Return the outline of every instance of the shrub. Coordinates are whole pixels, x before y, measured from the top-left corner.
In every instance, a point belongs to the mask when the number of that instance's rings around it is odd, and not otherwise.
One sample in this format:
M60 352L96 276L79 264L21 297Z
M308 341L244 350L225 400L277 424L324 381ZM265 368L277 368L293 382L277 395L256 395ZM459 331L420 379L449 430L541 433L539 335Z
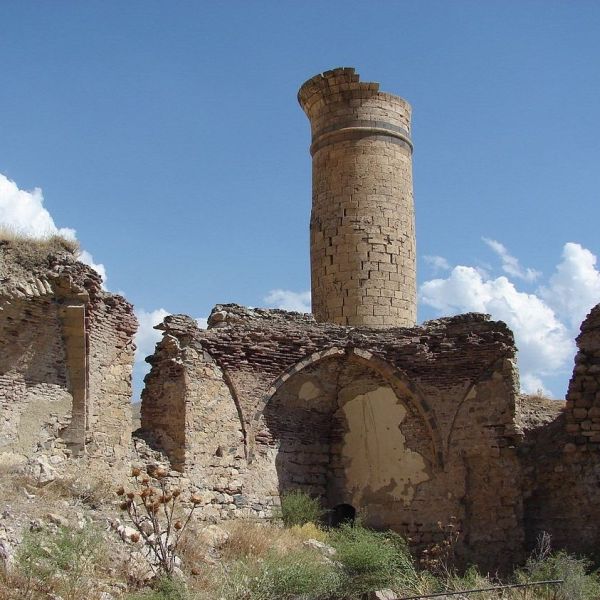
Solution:
M595 600L600 597L600 577L598 572L590 572L591 561L571 555L563 551L552 553L550 546L550 539L547 534L543 534L538 541L538 545L536 549L528 559L524 568L517 572L517 579L521 582L564 579L564 583L558 586L536 588L537 597L541 600Z
M336 565L308 548L284 554L273 553L259 561L239 561L233 564L226 576L221 595L229 600L319 600L332 597L340 587L341 573Z
M26 533L16 555L16 563L19 570L27 579L27 590L52 591L66 600L73 600L89 596L94 586L93 575L102 551L102 539L98 531L89 526L81 530L75 530L62 526L55 531L47 529Z
M397 534L390 532L376 532L360 526L344 525L330 534L330 542L336 551L335 559L340 563L347 580L345 586L345 592L349 597L353 597L383 588L398 587L410 588L418 576L405 541Z
M280 515L285 527L300 526L310 523L317 523L321 518L324 512L317 498L311 498L307 493L300 490L295 490L287 492L281 496L281 502Z

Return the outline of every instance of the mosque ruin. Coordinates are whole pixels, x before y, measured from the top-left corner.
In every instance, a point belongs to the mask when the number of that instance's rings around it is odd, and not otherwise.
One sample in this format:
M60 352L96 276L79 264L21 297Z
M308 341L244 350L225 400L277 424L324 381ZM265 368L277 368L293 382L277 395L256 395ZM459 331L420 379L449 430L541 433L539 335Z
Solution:
M578 553L597 549L600 533L600 304L584 320L566 403L520 396L514 337L505 324L480 314L468 314L416 324L415 242L410 105L402 98L379 91L379 84L362 81L352 68L340 68L315 76L301 86L298 97L312 130L313 193L310 239L313 315L217 304L204 331L187 315L169 315L159 327L164 335L148 361L151 366L142 395L141 426L131 439L130 386L135 318L127 301L102 291L95 272L72 260L47 258L43 268L8 270L0 286L0 415L6 424L0 450L32 450L32 440L52 439L75 456L83 454L121 464L159 457L169 462L171 476L203 490L205 519L268 518L284 492L299 489L319 498L326 510L355 509L368 526L393 529L407 536L416 551L444 538L450 524L458 530L460 559L494 569L520 561L542 531L550 532L556 545ZM9 244L1 247L5 264L17 264ZM36 417L25 447L19 432Z

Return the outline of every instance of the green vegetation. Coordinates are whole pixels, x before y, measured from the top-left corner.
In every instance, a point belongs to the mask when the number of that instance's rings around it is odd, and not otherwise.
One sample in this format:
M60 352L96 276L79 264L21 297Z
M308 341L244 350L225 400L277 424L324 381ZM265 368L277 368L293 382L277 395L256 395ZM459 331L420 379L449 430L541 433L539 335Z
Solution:
M405 542L402 537L391 532L376 532L360 526L343 525L340 529L331 531L329 539L330 543L336 551L335 557L342 569L344 583L343 587L345 595L349 597L357 596L375 590L400 586L405 587L417 578L414 564Z
M224 577L224 583L219 596L232 600L285 600L298 598L318 600L332 598L340 587L341 574L332 561L324 561L322 556L312 550L300 548L286 554L274 552L259 560L240 560L233 564Z
M183 580L179 578L164 576L157 580L152 590L147 590L132 594L127 596L127 600L190 600L191 597Z
M299 490L293 490L282 495L281 500L280 517L286 527L301 526L307 523L318 523L323 515L324 512L318 499L312 498L307 494Z
M442 569L433 568L439 561L424 564L415 562L402 536L391 532L377 532L357 524L327 531L311 521L298 526L298 514L304 519L310 507L316 519L322 513L311 499L295 493L290 527L253 521L236 521L222 525L218 542L203 542L202 528L192 522L177 547L181 566L168 575L162 570L155 579L135 578L126 567L127 556L138 554L134 561L140 562L139 549L144 547L141 537L134 543L125 544L113 534L87 526L81 529L51 526L25 533L12 568L0 573L0 600L39 600L59 597L63 600L106 600L103 590L110 589L110 597L117 600L362 600L371 591L390 588L399 598L436 593L495 587L499 581L473 567L459 573L448 564ZM488 591L470 594L468 600L597 600L600 596L600 577L587 559L551 551L548 537L544 537L526 563L504 582L523 583L552 579L565 580L560 586ZM170 504L166 497L160 508Z
M101 538L95 529L89 526L79 530L75 530L60 526L57 530L43 529L26 533L16 556L16 562L25 582L24 597L35 597L36 592L51 592L66 600L76 600L92 590L94 585L93 576L100 559L102 548Z

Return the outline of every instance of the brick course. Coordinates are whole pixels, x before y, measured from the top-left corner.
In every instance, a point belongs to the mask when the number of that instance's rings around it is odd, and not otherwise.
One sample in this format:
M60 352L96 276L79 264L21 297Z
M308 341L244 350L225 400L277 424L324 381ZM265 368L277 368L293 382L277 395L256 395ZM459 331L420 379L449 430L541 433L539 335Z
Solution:
M416 268L414 212L412 184L412 143L410 139L410 105L401 98L379 91L379 84L362 82L352 68L340 68L315 76L302 85L297 98L311 123L312 141L313 196L310 228L311 246L312 311L317 321L348 325L377 327L410 326L416 324Z

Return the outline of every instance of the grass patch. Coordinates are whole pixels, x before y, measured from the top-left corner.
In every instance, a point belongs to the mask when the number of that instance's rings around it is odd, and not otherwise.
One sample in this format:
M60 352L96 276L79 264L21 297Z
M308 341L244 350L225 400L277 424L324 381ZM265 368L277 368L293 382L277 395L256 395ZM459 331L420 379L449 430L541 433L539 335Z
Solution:
M48 528L26 533L16 555L18 571L26 581L26 590L28 594L22 597L34 597L37 592L53 593L66 600L76 600L86 597L92 597L95 589L94 574L99 564L103 548L101 534L94 528L89 526L79 530L63 527L53 530Z
M549 536L543 535L538 541L538 547L530 557L523 568L517 571L516 576L517 581L525 583L532 581L563 579L564 583L559 586L545 588L539 588L538 595L539 600L595 600L600 598L600 574L596 571L591 570L592 564L590 560L572 555L562 551L551 553Z
M75 240L71 239L59 234L53 233L38 237L32 237L22 232L15 228L5 225L0 225L0 242L4 242L9 244L16 249L27 249L42 254L46 254L60 252L68 252L74 254L78 253L80 249L79 243Z
M128 595L126 600L192 600L184 581L178 577L168 577L164 576L156 581L152 589L143 591Z
M341 586L341 573L334 563L325 559L317 553L308 549L301 549L286 554L270 553L263 560L239 561L230 566L219 594L228 600L317 600L333 598Z
M340 563L344 576L344 591L347 597L352 598L359 597L363 594L385 588L399 588L411 589L418 578L416 569L406 543L402 537L392 532L377 532L358 526L345 525L330 533L329 542L336 550L335 560Z

